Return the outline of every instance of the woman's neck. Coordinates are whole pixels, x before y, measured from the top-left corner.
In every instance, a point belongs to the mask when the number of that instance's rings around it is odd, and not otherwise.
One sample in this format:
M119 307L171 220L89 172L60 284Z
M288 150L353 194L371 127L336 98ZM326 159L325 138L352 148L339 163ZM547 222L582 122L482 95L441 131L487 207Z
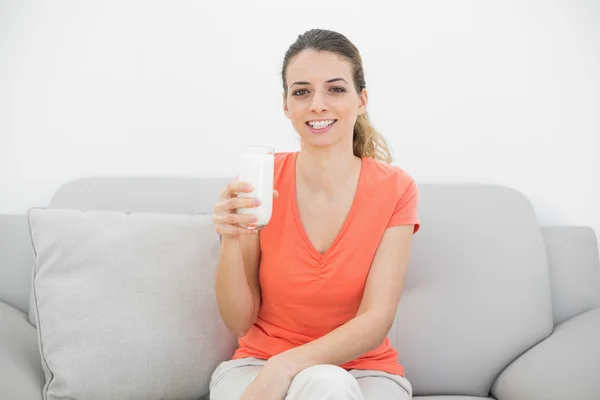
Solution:
M319 149L303 147L299 153L296 164L297 174L297 178L308 185L313 192L320 192L327 195L335 195L336 192L343 188L351 181L355 181L359 177L361 166L361 159L355 156L351 148L346 151L342 151L338 148Z

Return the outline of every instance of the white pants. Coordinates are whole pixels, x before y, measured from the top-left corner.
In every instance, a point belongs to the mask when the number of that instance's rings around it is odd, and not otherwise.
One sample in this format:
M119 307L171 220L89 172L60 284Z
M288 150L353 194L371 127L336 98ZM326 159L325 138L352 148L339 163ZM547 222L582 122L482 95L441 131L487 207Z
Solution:
M293 379L285 400L407 400L412 398L412 388L410 382L404 377L379 371L367 370L356 370L347 371L340 367L332 365L317 365L303 370ZM210 400L239 400L245 390L258 374L267 361L254 358L243 358L245 359L232 360L221 363L212 375L210 383Z

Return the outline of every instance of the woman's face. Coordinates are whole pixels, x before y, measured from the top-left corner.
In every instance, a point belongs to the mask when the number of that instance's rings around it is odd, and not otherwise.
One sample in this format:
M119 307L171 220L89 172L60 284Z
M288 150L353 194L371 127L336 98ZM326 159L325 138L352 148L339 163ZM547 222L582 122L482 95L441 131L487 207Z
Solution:
M294 57L288 65L286 76L287 90L284 100L284 108L285 114L291 121L295 129L301 137L304 145L320 147L327 147L340 144L343 146L352 145L353 130L357 117L365 112L367 103L367 94L365 89L359 95L354 87L352 66L349 62L334 53L322 51L305 50Z

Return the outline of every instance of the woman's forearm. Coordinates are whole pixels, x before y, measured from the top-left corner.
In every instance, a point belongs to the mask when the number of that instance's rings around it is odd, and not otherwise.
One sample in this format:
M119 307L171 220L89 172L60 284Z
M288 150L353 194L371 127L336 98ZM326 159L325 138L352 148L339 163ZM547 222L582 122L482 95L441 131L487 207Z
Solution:
M255 319L255 315L258 308L254 303L256 301L247 279L245 271L241 244L239 238L223 238L221 244L221 248L218 266L216 273L216 296L220 315L228 329L239 336L243 336L253 324Z
M383 342L393 322L388 316L380 315L375 312L364 312L321 338L282 353L278 356L282 366L291 376L295 376L298 372L313 365L326 364L340 365L353 360L365 353L374 349Z

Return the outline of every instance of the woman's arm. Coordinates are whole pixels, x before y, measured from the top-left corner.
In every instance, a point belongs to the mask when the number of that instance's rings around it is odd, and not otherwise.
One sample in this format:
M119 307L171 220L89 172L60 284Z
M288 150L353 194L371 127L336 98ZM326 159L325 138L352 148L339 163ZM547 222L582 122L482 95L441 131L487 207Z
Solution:
M395 318L409 259L414 226L410 225L389 227L384 234L373 261L367 280L362 301L356 316L348 322L320 338L306 344L279 354L272 359L292 377L302 370L313 365L324 364L340 365L353 360L365 353L374 349L382 343L390 330Z
M259 233L236 238L222 237L221 250L216 275L216 296L220 315L228 329L238 336L243 336L255 322L260 307L261 297L258 274L260 256Z

